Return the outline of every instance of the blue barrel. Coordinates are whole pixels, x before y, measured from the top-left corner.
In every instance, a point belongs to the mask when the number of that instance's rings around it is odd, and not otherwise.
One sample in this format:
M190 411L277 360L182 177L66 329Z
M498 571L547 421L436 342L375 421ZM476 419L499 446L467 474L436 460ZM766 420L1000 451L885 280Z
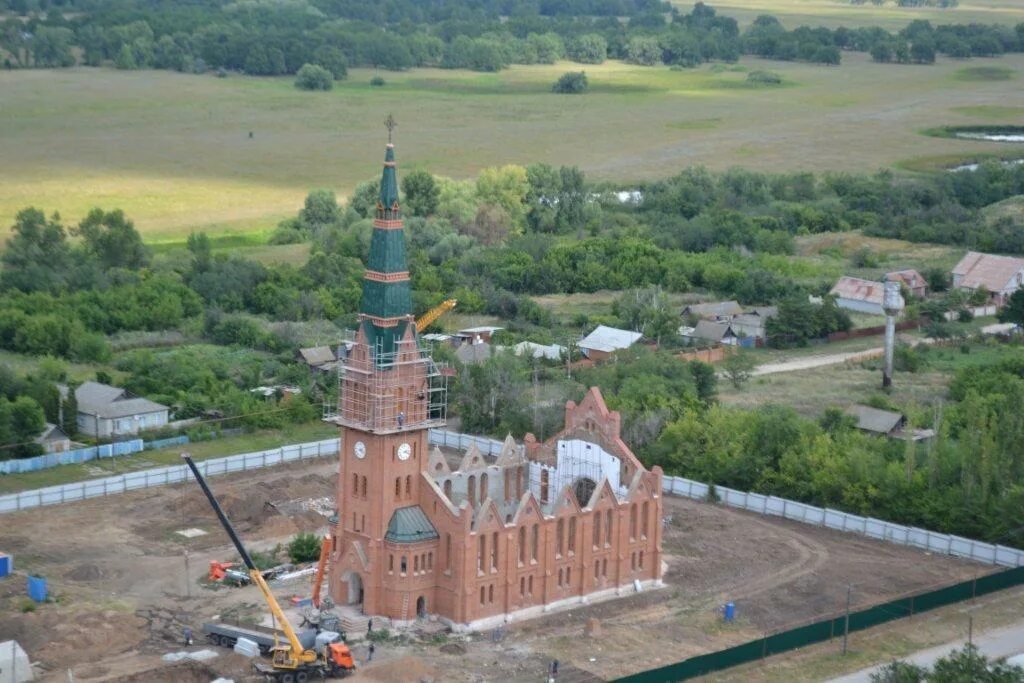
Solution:
M45 602L47 598L47 582L45 578L31 575L28 578L28 594L30 598L37 602Z
M0 579L9 575L13 572L13 559L10 555L0 552Z
M729 602L724 605L723 612L725 622L730 622L734 620L735 616L735 605L733 602Z

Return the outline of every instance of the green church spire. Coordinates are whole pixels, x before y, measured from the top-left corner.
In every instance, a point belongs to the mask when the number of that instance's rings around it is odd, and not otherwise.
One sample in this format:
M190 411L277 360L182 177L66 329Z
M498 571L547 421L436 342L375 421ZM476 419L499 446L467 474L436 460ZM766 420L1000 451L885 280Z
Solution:
M394 147L389 140L386 152L369 256L364 276L362 301L360 312L368 316L375 327L393 327L412 313L411 290L408 269L403 224L400 211ZM394 126L393 119L388 118L389 135Z

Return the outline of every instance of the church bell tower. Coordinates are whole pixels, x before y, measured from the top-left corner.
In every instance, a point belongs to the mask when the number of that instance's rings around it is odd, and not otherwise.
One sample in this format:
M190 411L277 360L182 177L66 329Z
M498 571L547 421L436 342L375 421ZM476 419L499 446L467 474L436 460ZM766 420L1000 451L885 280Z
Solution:
M338 519L332 537L330 592L336 604L360 605L366 614L387 614L395 610L389 606L387 575L394 575L395 567L385 567L386 545L393 541L395 520L415 516L419 500L420 472L426 469L428 456L428 429L444 425L447 389L435 363L420 346L412 308L404 231L399 201L394 146L389 140L393 121L388 117L389 141L387 146L354 343L339 364L338 414L334 420L340 427L340 461L337 494Z

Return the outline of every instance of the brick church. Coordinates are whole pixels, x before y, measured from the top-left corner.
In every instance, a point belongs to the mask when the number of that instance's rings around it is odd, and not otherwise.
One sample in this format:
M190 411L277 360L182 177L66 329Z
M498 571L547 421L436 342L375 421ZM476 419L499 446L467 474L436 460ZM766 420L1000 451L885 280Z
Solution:
M598 388L591 388L580 403L567 402L564 430L544 443L528 433L520 446L509 437L493 462L471 446L454 471L441 452L428 446L428 431L445 423L446 384L436 364L420 345L414 320L393 145L388 143L355 340L340 368L337 422L340 426L341 448L337 495L338 521L333 530L329 592L336 604L358 606L364 614L385 616L399 624L433 614L458 629L490 627L506 621L661 585L661 469L647 471L620 438L620 414L607 408Z

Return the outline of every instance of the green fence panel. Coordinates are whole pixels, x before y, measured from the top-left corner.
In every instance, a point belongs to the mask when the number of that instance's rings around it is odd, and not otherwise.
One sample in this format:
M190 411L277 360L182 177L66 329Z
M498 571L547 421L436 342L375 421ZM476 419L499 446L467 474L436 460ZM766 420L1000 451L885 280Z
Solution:
M902 598L854 612L850 613L850 631L858 631L896 619L908 616L912 613L911 598Z
M1009 570L980 577L977 580L977 595L981 595L1011 587L1024 583L1024 567L1019 567Z
M974 589L972 580L959 583L915 596L915 611L920 612L970 599L974 596Z
M832 627L832 620L825 620L771 635L766 638L765 653L769 655L783 652L810 644L827 640L833 635Z
M618 679L619 683L666 683L685 680L760 659L763 655L763 638L722 650L695 656L670 665L642 672Z
M667 683L684 680L746 663L842 635L846 627L846 616L833 618L798 627L726 649L689 658L673 664L627 676L617 680L627 683ZM934 608L967 600L977 596L1024 584L1024 567L1017 567L913 596L899 599L849 613L849 632L853 632Z

